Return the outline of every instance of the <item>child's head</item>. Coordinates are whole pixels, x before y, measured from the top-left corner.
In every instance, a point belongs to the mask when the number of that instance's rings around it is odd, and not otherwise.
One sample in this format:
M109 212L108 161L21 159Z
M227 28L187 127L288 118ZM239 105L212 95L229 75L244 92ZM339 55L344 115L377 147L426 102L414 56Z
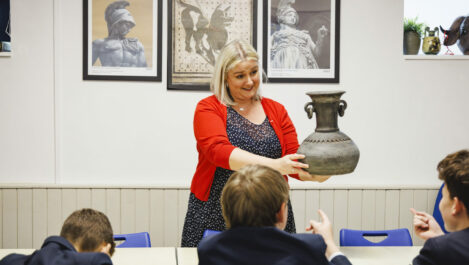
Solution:
M460 216L464 218L469 218L469 213L467 210L469 206L469 150L463 150L450 154L447 156L438 164L437 169L439 173L439 178L445 182L445 186L443 189L443 197L439 205L442 216L445 222L445 226L448 231L454 231L458 222L457 217ZM460 212L463 216L459 215Z
M224 187L221 197L221 202L223 215L228 228L232 228L242 226L258 227L269 226L274 226L279 222L277 213L281 210L282 205L286 205L289 195L289 190L287 182L280 173L268 167L257 165L248 165L233 174L228 180Z
M104 246L110 244L111 247L109 251L110 256L114 253L115 243L113 239L113 233L111 225L106 215L101 212L91 209L82 209L74 212L64 221L60 235L68 240L76 247L78 252L97 252Z

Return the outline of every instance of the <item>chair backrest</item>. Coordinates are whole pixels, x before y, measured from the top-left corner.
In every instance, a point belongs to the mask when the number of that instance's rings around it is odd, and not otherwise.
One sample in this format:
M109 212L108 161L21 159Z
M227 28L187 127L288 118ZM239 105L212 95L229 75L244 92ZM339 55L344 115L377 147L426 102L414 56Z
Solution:
M115 247L119 248L124 248L145 247L151 247L151 243L149 234L146 232L140 232L142 233L121 234L115 235L113 236L115 241L125 241Z
M440 226L442 230L446 233L449 233L445 230L444 223L441 213L439 209L439 204L442 198L442 190L444 186L444 183L443 183L440 188L438 193L436 199L433 212L433 216Z
M205 238L209 236L215 235L221 233L221 231L212 230L206 229L208 230L205 230L203 234L203 238Z
M409 231L405 228L400 229L388 230L378 230L374 231L362 230L340 229L340 245L343 246L412 246L412 240ZM378 237L386 236L386 238L379 242L372 242L363 237L372 237L374 236Z

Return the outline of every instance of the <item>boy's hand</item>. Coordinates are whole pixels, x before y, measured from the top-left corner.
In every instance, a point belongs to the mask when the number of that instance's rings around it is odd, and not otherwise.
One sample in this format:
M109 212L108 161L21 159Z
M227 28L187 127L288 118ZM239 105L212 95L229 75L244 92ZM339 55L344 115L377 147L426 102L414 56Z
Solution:
M416 234L416 235L425 240L432 238L437 236L444 235L444 233L439 225L433 216L429 215L428 213L416 211L414 208L410 208L410 210L414 215L413 222L414 230Z
M327 216L322 210L318 210L319 215L321 220L321 222L313 221L315 220L310 220L310 226L306 228L306 231L312 231L313 234L319 234L323 237L325 242L327 246L326 253L326 257L328 258L333 254L337 252L339 252L339 248L335 245L333 237L332 226L332 225Z

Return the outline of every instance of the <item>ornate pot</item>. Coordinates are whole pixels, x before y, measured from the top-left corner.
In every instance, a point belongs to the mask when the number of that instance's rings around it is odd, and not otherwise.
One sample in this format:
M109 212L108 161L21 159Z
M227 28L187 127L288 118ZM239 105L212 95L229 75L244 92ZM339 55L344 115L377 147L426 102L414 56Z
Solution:
M343 116L347 105L346 101L339 99L345 91L320 91L316 92L308 92L307 95L311 97L312 101L307 103L304 108L310 120L316 112L316 127L315 132L309 135L301 144L297 152L305 155L305 159L299 160L309 165L308 172L312 174L323 175L333 175L346 174L354 171L359 159L359 150L353 141L345 134L340 131L338 127L338 115Z
M437 27L434 28L434 30L430 30L430 28L426 26L425 32L425 36L423 40L422 49L423 52L428 55L435 55L439 53L441 46L441 45L439 37L439 31ZM436 32L436 37L435 35Z

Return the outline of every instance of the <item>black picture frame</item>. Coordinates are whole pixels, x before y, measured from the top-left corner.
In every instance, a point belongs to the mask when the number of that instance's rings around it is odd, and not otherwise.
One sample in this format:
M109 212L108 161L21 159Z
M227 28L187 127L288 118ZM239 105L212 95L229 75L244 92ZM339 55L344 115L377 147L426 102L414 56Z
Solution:
M340 0L263 0L263 67L266 74L266 81L272 83L339 83L340 57ZM322 38L319 56L312 53L291 49L295 43L303 42L297 46L306 47L315 47L308 45L308 36L314 45L318 45L319 30L323 25L326 30L326 35ZM292 30L285 25L278 22L278 13L284 19L286 14L294 13L291 9L295 10L297 14L296 28ZM287 37L294 36L294 38Z
M106 45L108 50L110 46L118 46L120 51L122 51L122 45L127 45L127 49L131 51L130 55L134 55L132 49L139 49L144 51L144 55L138 59L134 56L133 60L126 60L132 65L126 66L120 61L118 66L108 64L115 64L116 58L108 57L103 57L106 53L99 49L101 43L109 43L108 26L105 17L105 9L115 0L83 0L83 80L111 80L134 81L161 81L162 77L161 72L162 66L162 0L133 0L130 4L123 8L130 12L119 10L110 21L114 22L118 20L126 19L125 16L131 16L130 20L134 20L135 26L131 28L123 41L116 41L111 45ZM123 55L117 55L117 59L122 61L125 54ZM101 62L102 58L104 63L109 65L102 66ZM93 48L98 52L93 53ZM138 65L135 65L135 61L138 61Z
M167 90L186 90L205 91L209 90L209 84L213 69L213 64L222 46L235 39L242 39L249 42L256 48L257 44L257 0L237 0L236 6L231 6L220 0L213 0L205 6L198 6L198 0L168 0L168 35L167 76ZM190 30L195 26L195 31ZM223 34L226 33L226 40Z

